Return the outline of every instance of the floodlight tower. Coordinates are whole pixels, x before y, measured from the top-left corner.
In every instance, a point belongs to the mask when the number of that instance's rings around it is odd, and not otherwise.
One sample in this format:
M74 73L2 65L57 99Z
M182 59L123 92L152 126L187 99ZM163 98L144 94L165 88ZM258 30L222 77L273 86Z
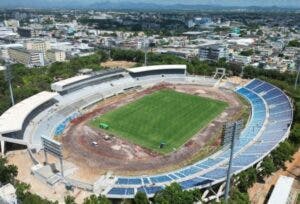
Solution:
M147 58L148 44L146 40L147 40L145 36L144 41L144 55L145 53L144 60L144 66L147 66Z
M243 125L243 120L239 120L232 123L229 123L224 126L224 140L228 142L226 143L230 142L230 157L228 165L227 175L225 191L225 201L227 204L229 194L230 186L230 182L232 174L231 173L232 169L232 165L234 153L235 140L238 139L242 129Z
M12 83L12 79L11 66L9 63L6 63L5 66L0 67L0 72L1 70L5 72L4 73L5 80L8 84L9 85L9 89L10 93L11 101L12 106L15 105L14 95L13 94Z
M296 61L296 66L295 64L297 72L297 73L294 86L295 91L297 88L299 76L300 68L300 53L298 53Z

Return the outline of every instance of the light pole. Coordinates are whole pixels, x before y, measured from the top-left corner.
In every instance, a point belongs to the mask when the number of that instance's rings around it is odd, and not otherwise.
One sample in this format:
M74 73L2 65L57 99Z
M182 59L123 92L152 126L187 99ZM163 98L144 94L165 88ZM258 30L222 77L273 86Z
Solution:
M230 187L231 173L233 156L234 152L235 138L236 124L234 124L232 128L232 132L233 132L231 140L230 149L231 149L230 153L230 157L228 165L227 175L225 191L225 200L227 203L229 194Z
M224 139L225 137L227 141L230 141L230 156L228 166L226 183L225 192L225 202L227 203L229 195L230 187L230 182L232 174L231 173L232 169L232 165L234 153L235 140L238 138L239 138L243 124L243 120L238 120L240 121L236 121L230 124L226 124L224 130L225 128Z
M12 77L13 79L11 72L11 65L7 63L5 64L7 65L0 67L0 71L4 71L4 74L5 80L8 84L10 93L11 101L12 106L16 105L15 104L13 92L12 85Z
M144 60L144 66L147 66L147 46L146 37L144 40L144 55L145 53Z
M299 77L300 67L300 54L297 55L296 65L297 73L295 81L294 88L296 91L298 82Z

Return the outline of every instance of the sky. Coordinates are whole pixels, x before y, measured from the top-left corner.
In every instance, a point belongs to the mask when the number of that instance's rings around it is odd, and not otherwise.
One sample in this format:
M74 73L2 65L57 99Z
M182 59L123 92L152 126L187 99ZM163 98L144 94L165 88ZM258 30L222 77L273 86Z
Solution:
M211 5L209 4L218 5L238 6L274 6L272 5L279 6L292 6L290 5L297 6L297 4L300 8L300 0L161 0L158 2L168 3L166 4L175 3L194 4L202 4ZM140 0L138 1L158 3L157 2L159 1L147 0ZM121 1L127 1L125 0L111 0L116 2Z
M109 2L107 1L116 3L119 2L125 3L123 2L136 2L134 3L142 2L146 3L165 4L174 4L178 3L183 4L202 4L209 5L232 6L240 6L244 7L251 6L267 6L290 7L299 7L300 9L300 0L158 0L104 0L0 0L0 5L2 5L22 2L22 4L26 4L27 3L28 5L37 3L38 4L45 4L46 2L57 3L61 2L66 3L80 2L82 4L86 4L86 5L94 3Z

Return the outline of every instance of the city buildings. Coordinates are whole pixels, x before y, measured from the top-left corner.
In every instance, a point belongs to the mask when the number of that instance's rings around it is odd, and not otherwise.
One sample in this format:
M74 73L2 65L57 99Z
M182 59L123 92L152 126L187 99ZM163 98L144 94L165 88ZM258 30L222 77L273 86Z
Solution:
M234 54L230 59L230 61L232 61L245 65L249 65L252 61L252 57L250 56L245 56L237 54Z
M38 35L37 30L36 32L33 28L19 27L17 29L18 34L22 37L29 38L34 37L38 37Z
M14 19L9 19L11 20L4 20L4 25L7 27L11 27L16 28L20 26L20 25L19 21Z
M222 58L227 58L228 56L228 50L226 46L224 45L216 44L214 45L204 46L199 48L199 59L203 61L207 60L216 61Z
M17 47L15 48L9 48L8 51L9 56L12 61L19 63L21 63L29 67L38 66L45 66L46 64L45 57L43 52L39 51L26 50L26 49L21 47Z
M93 54L96 49L111 49L115 48L144 50L143 41L149 41L149 52L167 53L189 59L196 56L203 61L217 61L221 58L247 66L276 69L281 71L294 69L293 61L300 48L286 46L292 39L299 39L300 35L297 30L296 21L291 28L276 16L272 17L282 24L273 27L265 22L273 22L274 20L267 16L259 17L254 15L244 16L227 14L207 13L186 14L182 13L174 14L143 12L100 12L96 11L78 12L75 17L73 11L67 11L61 16L51 12L45 14L38 11L33 12L25 11L13 11L0 25L0 45L8 45L1 47L1 58L9 58L8 47L22 47L32 53L44 53L45 64L61 61L75 57ZM247 56L241 55L241 51L253 49L253 54ZM259 25L259 27L247 27L248 24ZM284 19L285 15L280 17Z
M187 76L201 74L205 75L204 80L211 76L216 67L226 67L228 76L239 76L243 69L245 78L248 73L259 71L273 75L283 72L283 77L292 76L287 79L290 83L294 81L294 75L290 74L297 71L296 57L300 50L300 28L300 12L291 12L287 15L281 12L271 13L241 10L233 12L194 11L172 12L168 10L159 12L151 11L128 11L116 12L91 10L93 11L68 9L62 10L41 10L29 9L0 9L0 63L10 62L23 64L25 68L37 69L44 66L40 71L49 70L46 74L51 73L46 83L31 83L43 87L53 80L58 80L68 76L60 73L67 71L78 72L81 76L91 74L92 70L106 68L100 61L109 59L106 64L111 63L111 67L133 66L141 64L147 59L149 64L154 64L159 62L168 63L178 62L189 65ZM284 179L282 187L280 179L272 194L270 203L286 203L290 202L291 193L287 192L290 187L289 179ZM13 87L18 95L23 87L13 80ZM117 88L119 81L115 83L107 83L104 88ZM34 76L24 82L36 82ZM282 98L275 98L276 103L281 105ZM197 76L190 79L198 85ZM256 98L264 98L265 94L258 94ZM130 50L140 50L131 55ZM142 81L139 77L134 83L138 83ZM76 108L72 100L71 109ZM269 106L269 114L274 107ZM84 66L88 62L92 62L88 66ZM4 119L4 127L8 124ZM51 63L68 61L65 63ZM194 180L198 184L202 181ZM34 72L39 70L31 70L30 73ZM222 175L224 169L220 168ZM269 68L272 72L266 72ZM247 160L241 159L241 163ZM148 55L144 53L147 49ZM88 91L84 89L82 93ZM169 76L163 75L164 78ZM6 92L1 95L5 96ZM220 80L220 84L224 83Z
M50 49L51 49L50 44L48 41L44 40L29 40L24 43L24 47L28 50L37 51L45 52Z
M52 50L47 50L46 53L46 57L49 63L58 62L62 62L66 60L66 53L64 51L56 49L50 49Z

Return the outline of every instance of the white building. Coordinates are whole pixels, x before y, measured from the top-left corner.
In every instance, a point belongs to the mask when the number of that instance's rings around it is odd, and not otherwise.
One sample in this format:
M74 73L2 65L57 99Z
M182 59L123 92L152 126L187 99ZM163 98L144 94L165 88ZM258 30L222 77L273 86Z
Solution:
M50 49L52 50L48 50L46 53L46 57L47 59L50 63L57 62L62 62L66 60L66 53L64 51L56 49Z
M0 38L15 37L18 35L18 34L11 29L12 28L4 27L0 27Z
M232 61L246 65L249 65L252 61L252 60L251 56L245 56L237 54L234 54L232 58Z
M30 51L25 49L21 47L13 47L8 49L8 53L11 60L15 62L24 64L25 65L30 67L37 66L44 66L46 65L44 57L44 53L40 51Z
M9 183L10 184L5 185L0 188L0 203L3 204L17 204L17 200L16 191L13 185Z
M31 41L27 41L24 43L24 47L28 50L37 51L45 52L51 48L50 45L51 44L47 41L41 40L29 40Z
M4 59L9 59L9 55L8 50L10 48L23 47L23 45L18 43L14 44L0 44L0 57Z
M292 187L294 180L295 179L290 177L284 176L280 176L278 180L277 181L272 193L268 202L268 204L291 204L293 203L292 198Z
M11 20L4 20L4 25L7 27L11 27L15 28L20 26L19 21L14 19L9 19Z
M228 49L227 47L223 45L219 45L215 44L216 45L203 46L199 48L199 59L204 61L207 60L217 61L222 58L228 58Z

